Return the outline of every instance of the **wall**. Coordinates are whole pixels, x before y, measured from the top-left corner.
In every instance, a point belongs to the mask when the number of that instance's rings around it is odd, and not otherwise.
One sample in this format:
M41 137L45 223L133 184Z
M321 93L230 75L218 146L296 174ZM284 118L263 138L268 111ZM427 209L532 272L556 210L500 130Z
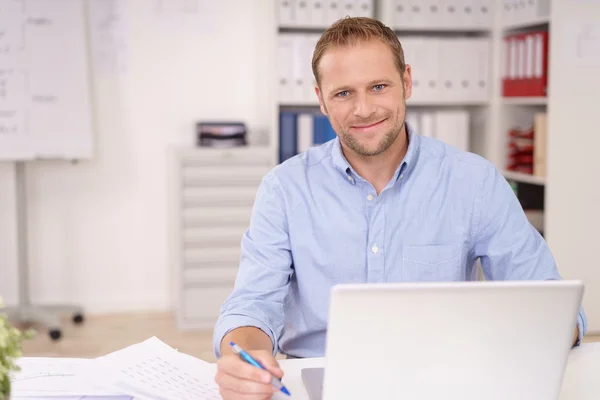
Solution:
M198 1L200 8L212 3L211 10L199 9L200 14L184 15L170 11L157 12L158 2L143 0L119 1L119 17L124 40L118 68L111 68L109 63L93 62L93 96L97 149L95 160L74 165L61 162L34 163L28 166L28 180L30 224L31 295L34 302L76 302L91 312L104 312L170 308L167 222L166 151L170 145L193 143L194 122L203 119L232 119L246 121L251 131L251 144L264 144L273 128L273 61L275 22L274 0L255 2L240 0ZM0 164L0 293L9 305L17 302L14 181L12 164ZM214 24L202 24L207 11L213 15ZM171 7L192 2L172 1L161 4Z
M551 4L550 53L552 68L549 81L548 160L546 199L546 214L547 238L564 278L583 279L586 286L584 305L587 313L590 332L600 333L600 270L598 266L598 256L600 216L600 190L597 184L600 173L600 167L597 161L600 147L600 136L598 132L598 106L600 102L600 52L600 3L596 1L582 0L571 2L556 0ZM576 55L578 41L584 46L582 56ZM585 33L588 26L596 28ZM590 39L581 41L586 36Z

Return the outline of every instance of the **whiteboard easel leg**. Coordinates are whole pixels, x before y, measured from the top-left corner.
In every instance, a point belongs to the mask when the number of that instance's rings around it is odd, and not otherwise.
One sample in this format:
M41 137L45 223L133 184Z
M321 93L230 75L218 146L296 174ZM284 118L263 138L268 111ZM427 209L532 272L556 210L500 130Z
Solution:
M19 304L17 307L9 307L3 310L8 315L9 319L24 323L36 323L41 324L47 327L51 338L55 341L61 337L60 313L71 313L73 321L78 324L83 322L82 308L74 305L62 305L58 304L43 306L35 306L31 304L29 285L28 224L27 207L28 209L26 188L25 161L17 161L15 165L15 170L17 229L18 260Z

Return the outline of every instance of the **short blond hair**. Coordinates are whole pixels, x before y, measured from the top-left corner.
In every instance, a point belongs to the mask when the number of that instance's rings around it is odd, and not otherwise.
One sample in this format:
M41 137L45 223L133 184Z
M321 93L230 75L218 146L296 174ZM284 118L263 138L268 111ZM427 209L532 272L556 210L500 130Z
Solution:
M326 50L332 47L341 47L350 45L360 41L367 41L373 39L378 39L389 46L395 60L396 66L402 77L404 75L406 64L405 66L404 53L401 44L394 31L376 19L363 17L347 17L337 21L324 32L317 43L313 54L312 63L312 68L313 74L318 86L320 83L319 68L319 63Z

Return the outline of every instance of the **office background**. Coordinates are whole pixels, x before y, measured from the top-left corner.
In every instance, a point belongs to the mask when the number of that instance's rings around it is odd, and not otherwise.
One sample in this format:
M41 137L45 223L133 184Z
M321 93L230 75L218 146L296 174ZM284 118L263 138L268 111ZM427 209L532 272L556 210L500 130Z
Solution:
M261 173L290 155L322 140L315 125L316 101L305 95L310 84L305 67L309 62L310 39L329 22L348 14L371 14L396 29L423 88L409 103L409 117L423 132L485 156L503 170L523 200L534 223L546 236L564 277L583 279L586 285L585 304L591 333L600 333L600 273L596 267L600 194L594 183L599 168L594 162L599 143L594 106L600 103L600 57L600 6L593 1L579 0L575 8L566 0L462 0L438 2L434 0L312 1L261 0L89 1L86 13L93 157L74 163L62 160L27 161L30 285L33 303L73 303L82 305L87 314L177 310L181 326L208 330L221 302L233 285L239 241ZM9 158L0 163L0 292L8 306L18 304L18 274L14 164ZM195 149L195 124L199 121L242 121L248 126L247 149ZM524 38L522 45L506 43L507 35L546 32L549 38L547 70L515 61L537 47L536 37ZM432 90L428 79L434 79L439 90L465 88L460 96ZM291 86L301 76L305 87L282 90L284 83ZM539 93L539 80L547 75L547 93ZM514 82L528 78L531 85L524 89ZM61 59L48 58L47 63L60 65ZM516 145L508 132L521 136ZM428 65L439 65L439 70L427 70ZM537 153L526 148L537 143ZM318 9L330 13L319 17ZM531 140L532 129L539 133Z

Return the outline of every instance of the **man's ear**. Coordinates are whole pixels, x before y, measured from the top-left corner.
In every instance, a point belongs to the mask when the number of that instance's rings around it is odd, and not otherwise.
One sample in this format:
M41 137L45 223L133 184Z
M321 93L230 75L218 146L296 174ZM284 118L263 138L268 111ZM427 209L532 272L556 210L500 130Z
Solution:
M409 99L411 97L412 93L412 72L411 67L408 63L407 65L406 63L405 70L403 77L403 81L405 96L405 100Z
M327 115L327 111L323 100L323 96L318 85L315 85L314 90L317 95L320 107L321 112L325 115Z

